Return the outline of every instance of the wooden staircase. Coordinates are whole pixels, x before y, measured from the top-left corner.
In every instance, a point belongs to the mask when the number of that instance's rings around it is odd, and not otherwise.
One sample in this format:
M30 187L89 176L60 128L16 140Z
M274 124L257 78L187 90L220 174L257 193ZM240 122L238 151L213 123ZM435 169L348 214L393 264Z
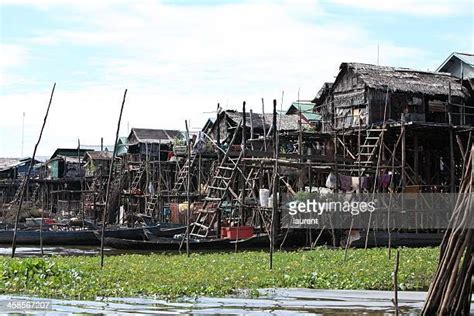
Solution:
M239 196L232 190L231 186L237 174L238 168L243 155L242 150L237 158L230 158L230 150L236 139L242 122L240 122L234 132L228 147L220 163L215 170L214 174L208 186L208 190L207 195L195 221L191 225L189 234L191 238L193 237L204 238L208 237L211 230L215 223L220 211L220 208L223 202L229 199L234 200L238 200Z
M176 181L172 190L173 194L177 194L186 187L185 186L185 185L187 181L188 172L191 172L191 179L193 173L192 171L196 161L196 160L197 155L193 154L190 157L190 161L186 160L185 164L182 167L179 171L177 176Z
M146 214L149 215L153 214L154 210L155 210L158 200L158 194L153 194L155 195L151 195L149 199L147 200L146 207Z
M356 164L363 168L364 167L375 166L377 163L379 148L382 144L381 145L382 136L386 129L380 128L370 128L366 130L366 134L365 138L364 143L360 145L360 148L357 157Z
M27 181L27 177L24 177L21 181L19 186L18 187L14 196L14 197L10 203L10 207L11 206L15 204L18 204L20 200L20 198L23 192L27 188L25 188Z
M190 233L191 237L205 238L209 236L210 231L215 223L219 210L223 202L229 199L234 200L238 200L239 196L232 190L231 186L238 172L236 172L242 156L242 151L238 158L231 158L226 154L221 163L217 168L208 188L207 196L204 199L204 203L195 221L191 224L192 226Z
M142 176L145 170L145 164L143 163L141 163L136 171L136 172L132 181L131 187L130 188L131 192L133 192L140 189L140 184Z

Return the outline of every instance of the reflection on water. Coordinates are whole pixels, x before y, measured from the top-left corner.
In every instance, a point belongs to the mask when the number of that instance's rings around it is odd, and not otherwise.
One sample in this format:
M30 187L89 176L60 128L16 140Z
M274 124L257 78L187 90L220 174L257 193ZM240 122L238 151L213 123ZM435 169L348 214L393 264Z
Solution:
M72 256L81 255L95 255L99 253L100 249L96 246L87 246L67 247L47 246L43 246L43 253L46 255L68 255ZM41 251L40 247L36 246L22 246L17 246L14 254L18 257L22 257L41 256ZM12 252L12 248L7 246L2 245L0 248L0 256L10 256ZM116 251L109 248L103 249L108 253L115 253Z
M393 296L393 292L375 291L311 290L307 289L273 289L271 290L261 290L261 297L254 299L239 297L213 298L186 298L171 302L158 299L136 298L109 298L92 301L62 300L50 300L49 310L38 310L26 309L21 312L38 313L83 313L106 314L128 313L133 314L172 314L185 313L194 315L199 314L294 314L355 315L386 315L395 313L391 300ZM426 292L399 292L399 305L403 315L418 315L421 309ZM19 310L6 307L9 301L23 301L28 302L45 301L41 299L21 296L0 295L0 308L2 313L18 313ZM474 311L474 304L471 304L471 311Z

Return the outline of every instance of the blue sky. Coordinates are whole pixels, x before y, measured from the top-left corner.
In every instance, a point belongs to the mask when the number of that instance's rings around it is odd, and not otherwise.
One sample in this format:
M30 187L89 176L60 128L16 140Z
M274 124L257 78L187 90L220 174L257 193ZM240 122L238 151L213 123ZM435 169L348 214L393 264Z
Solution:
M121 134L126 135L130 127L170 128L183 129L185 119L190 120L193 129L198 129L220 101L225 108L238 109L244 100L256 111L261 111L260 98L265 97L268 112L273 97L280 101L284 90L284 108L297 98L298 88L302 99L312 99L323 82L333 80L342 61L377 63L377 45L380 52L380 64L434 70L453 51L474 52L473 2L468 0L396 1L361 0L227 1L202 1L104 0L100 1L52 0L1 0L0 71L0 102L2 109L0 120L0 156L21 156L21 113L26 112L24 156L32 151L53 82L57 82L57 89L39 153L48 156L57 147L76 146L79 137L82 144L98 144L101 136L111 144L123 90L129 88Z

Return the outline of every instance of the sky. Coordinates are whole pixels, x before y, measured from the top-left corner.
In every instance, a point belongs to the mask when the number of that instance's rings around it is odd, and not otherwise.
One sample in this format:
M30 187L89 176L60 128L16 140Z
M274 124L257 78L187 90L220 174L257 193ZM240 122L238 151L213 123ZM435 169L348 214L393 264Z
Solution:
M148 0L0 0L0 157L31 156L41 127L53 84L57 84L45 130L38 151L39 156L50 156L57 147L77 147L78 138L82 146L100 144L100 137L107 144L113 144L117 121L124 91L128 89L120 132L120 136L127 136L132 127L176 129L183 130L188 119L192 131L198 131L209 117L214 117L218 102L225 109L241 109L243 100L255 112L261 112L264 97L266 112L270 112L273 98L283 110L297 99L311 100L325 81L333 81L342 62L361 62L434 71L453 51L474 53L474 0L406 0L390 1L368 0L252 0L244 1L180 0L170 1Z

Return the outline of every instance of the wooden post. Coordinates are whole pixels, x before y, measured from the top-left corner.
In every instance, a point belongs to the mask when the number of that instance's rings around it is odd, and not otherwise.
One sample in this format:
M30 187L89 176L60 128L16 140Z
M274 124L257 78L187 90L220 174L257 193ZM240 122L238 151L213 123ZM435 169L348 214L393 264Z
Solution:
M217 151L218 163L220 163L222 154L220 149L221 148L221 144L220 125L220 103L218 103L217 108L217 113L216 122L215 122L217 130L216 131L216 143L218 148L219 148Z
M244 212L245 196L246 185L245 164L242 164L242 173L241 188L239 208L240 217L237 222L237 228L235 248L236 253L238 249L238 244L240 225L240 220L243 220L244 216L243 217ZM242 142L241 140L242 146L242 159L245 159L246 149L246 103L244 100L242 110ZM250 116L250 123L252 127L252 125L252 121Z
M250 139L253 140L254 138L254 133L253 116L253 111L250 109L249 113L250 117ZM253 151L253 142L251 142L251 148Z
M120 126L125 102L126 99L127 89L125 89L119 116L117 126L114 145L114 149L112 159L110 166L107 184L105 203L104 209L102 213L101 241L100 251L101 257L101 267L105 266L104 265L104 246L105 230L107 214L108 207L109 201L110 190L110 186L112 178L114 163L117 151L117 143L119 135L120 130Z
M40 249L41 255L44 255L43 242L43 238L42 234L44 217L44 211L45 207L44 202L44 192L42 192L41 199L41 205L42 203L41 211L41 215L40 230L39 235L40 233Z
M54 83L50 97L46 113L44 119L43 123L36 145L35 145L33 153L26 177L26 179L23 184L21 191L18 209L16 214L15 221L13 237L12 242L12 255L11 253L12 259L15 255L16 245L16 238L20 215L24 197L25 190L28 186L35 159L37 149L41 140L44 129L48 116L53 97L56 85L56 83Z
M299 161L301 162L299 163L303 163L303 137L302 118L302 114L301 107L299 99L299 92L298 94L298 105L299 109L298 128L298 153L300 157ZM304 186L303 179L303 174L302 170L300 170L299 175L299 191L303 191Z
M414 139L413 137L414 145L414 164L415 180L416 184L419 184L420 179L419 178L419 153L418 138L418 134L415 130L414 132Z
M452 93L451 82L449 82L448 99L448 116L449 128L449 132L450 166L450 190L453 194L456 190L456 180L455 169L454 146L454 133L452 117Z
M185 122L186 127L187 143L187 162L188 166L187 177L187 187L186 191L187 197L187 203L188 205L186 215L186 251L188 258L190 255L190 214L191 216L190 207L191 204L190 199L190 184L191 180L190 173L191 164L190 166L191 157L190 159L191 153L191 144L189 131L187 119Z
M275 164L274 162L273 179L273 186L272 195L273 199L272 206L271 226L270 243L270 260L269 265L271 271L273 268L273 254L275 246L275 239L277 230L276 223L277 219L278 203L277 190L278 174L278 148L277 125L277 102L275 98L273 101L273 136L274 156Z
M401 142L401 178L402 184L401 182L402 188L402 192L406 185L406 175L405 171L406 161L406 129L404 121L403 123L402 121L401 128L402 137Z
M456 191L456 182L455 167L454 146L454 132L453 127L450 123L449 130L449 134L450 164L450 192L453 193Z
M197 178L198 184L197 182L198 190L198 195L201 195L201 182L202 164L202 155L200 151L198 154L198 180Z
M262 117L263 129L263 133L264 139L263 137L264 148L265 153L267 150L266 133L266 124L265 115L264 102L264 98L262 98Z
M398 298L398 277L399 263L400 251L401 250L397 249L394 271L393 276L393 277L394 299L392 301L394 305L396 311L396 315L399 315Z

